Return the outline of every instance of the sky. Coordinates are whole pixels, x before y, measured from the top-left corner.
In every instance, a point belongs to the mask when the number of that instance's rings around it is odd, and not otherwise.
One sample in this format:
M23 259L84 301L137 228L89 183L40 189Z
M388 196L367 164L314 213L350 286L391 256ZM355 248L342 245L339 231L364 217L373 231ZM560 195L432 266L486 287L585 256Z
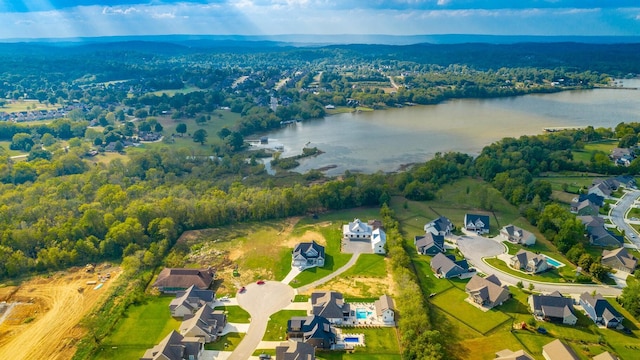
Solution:
M640 0L179 0L115 0L107 1L85 0L0 0L0 39L93 37L102 36L185 34L234 35L336 34L363 35L379 34L392 35L469 34L494 35L591 36L640 36Z

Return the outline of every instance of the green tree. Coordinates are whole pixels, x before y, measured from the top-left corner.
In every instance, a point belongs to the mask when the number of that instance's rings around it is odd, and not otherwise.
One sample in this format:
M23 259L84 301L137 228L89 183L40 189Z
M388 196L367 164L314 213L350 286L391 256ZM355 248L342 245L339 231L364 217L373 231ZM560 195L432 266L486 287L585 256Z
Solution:
M206 130L202 129L199 129L195 131L193 135L193 140L194 142L198 142L202 145L206 142L207 138L208 135Z
M18 133L13 135L11 144L10 145L10 149L13 150L30 151L34 144L30 134L26 133Z
M620 297L620 301L624 308L636 317L640 316L640 281L635 281L627 284L626 288L623 288L622 293Z
M187 131L187 125L184 123L179 123L176 127L176 132L180 134L182 137Z

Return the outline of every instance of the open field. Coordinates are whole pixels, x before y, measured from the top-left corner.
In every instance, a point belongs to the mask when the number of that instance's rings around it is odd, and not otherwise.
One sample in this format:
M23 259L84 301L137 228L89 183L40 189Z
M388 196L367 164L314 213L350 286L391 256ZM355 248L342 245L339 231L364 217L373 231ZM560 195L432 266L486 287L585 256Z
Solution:
M158 96L163 96L161 95L165 94L170 97L174 96L174 95L179 93L182 94L190 93L193 92L202 90L196 87L188 87L180 89L160 90L149 93Z
M589 163L592 155L594 152L599 151L603 152L608 155L613 148L617 147L619 141L615 140L602 140L604 141L592 142L585 144L584 149L580 150L572 150L573 158L575 162L581 161L585 163Z
M7 102L4 106L0 107L0 111L9 113L16 112L28 111L37 110L55 110L61 107L58 105L52 105L41 103L38 101L31 101L17 100Z
M177 330L180 324L179 320L172 318L169 309L169 303L176 297L172 296L148 296L143 303L131 306L127 311L127 316L119 321L111 335L103 341L103 343L96 355L96 359L133 359L141 357L147 349L152 347L169 334L171 330Z
M78 325L80 321L87 312L106 298L112 283L120 273L120 269L110 267L111 279L103 284L100 289L94 290L95 285L87 285L87 281L98 279L95 274L86 273L83 268L73 268L66 271L55 273L48 277L38 277L21 284L10 298L9 302L20 302L8 316L5 322L0 325L0 359L71 359L75 351L74 344L84 336L86 331Z

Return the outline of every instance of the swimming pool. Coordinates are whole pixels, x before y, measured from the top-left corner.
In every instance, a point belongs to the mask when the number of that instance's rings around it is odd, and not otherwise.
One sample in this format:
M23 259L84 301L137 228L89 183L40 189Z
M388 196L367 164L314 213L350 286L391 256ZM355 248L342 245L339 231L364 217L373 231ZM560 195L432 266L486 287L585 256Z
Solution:
M548 264L556 268L558 268L563 266L566 265L546 255L544 255L546 259Z
M347 337L342 340L347 343L359 343L360 341L361 340L357 337Z
M371 311L367 311L366 309L362 308L357 308L356 311L356 319L361 320L369 318L367 317L373 314Z

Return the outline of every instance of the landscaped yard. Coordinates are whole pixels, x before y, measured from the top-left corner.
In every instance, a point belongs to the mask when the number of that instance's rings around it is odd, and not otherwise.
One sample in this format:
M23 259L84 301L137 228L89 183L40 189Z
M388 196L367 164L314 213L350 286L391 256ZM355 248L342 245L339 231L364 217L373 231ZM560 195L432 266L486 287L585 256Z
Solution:
M243 339L245 335L244 333L229 333L219 338L218 338L216 342L205 344L205 349L208 350L229 351L233 351Z
M243 309L239 306L217 306L214 310L221 310L226 312L227 316L227 322L236 323L249 323L250 316L248 312Z
M505 262L500 259L496 258L489 258L484 260L490 265L502 271L516 276L525 280L532 280L544 282L561 283L571 282L575 279L575 273L573 273L574 276L567 276L558 269L552 269L541 273L535 274L529 274L510 268ZM561 266L560 270L564 268Z
M307 316L307 312L304 310L282 310L271 315L267 324L267 328L264 336L262 341L286 341L287 324L291 317L298 316Z
M468 296L466 292L456 287L453 287L443 292L438 293L437 295L431 298L430 302L453 317L482 334L485 334L505 323L511 321L512 318L498 310L490 310L485 312L470 304L465 301Z
M102 359L106 360L119 359L127 360L132 359L136 359L142 356L146 350L154 346L161 340L169 334L171 330L178 330L180 321L172 318L169 309L169 303L176 297L170 296L149 296L145 302L141 304L131 306L127 311L126 316L119 321L114 330L109 337L105 339L99 351L96 355L96 359Z

